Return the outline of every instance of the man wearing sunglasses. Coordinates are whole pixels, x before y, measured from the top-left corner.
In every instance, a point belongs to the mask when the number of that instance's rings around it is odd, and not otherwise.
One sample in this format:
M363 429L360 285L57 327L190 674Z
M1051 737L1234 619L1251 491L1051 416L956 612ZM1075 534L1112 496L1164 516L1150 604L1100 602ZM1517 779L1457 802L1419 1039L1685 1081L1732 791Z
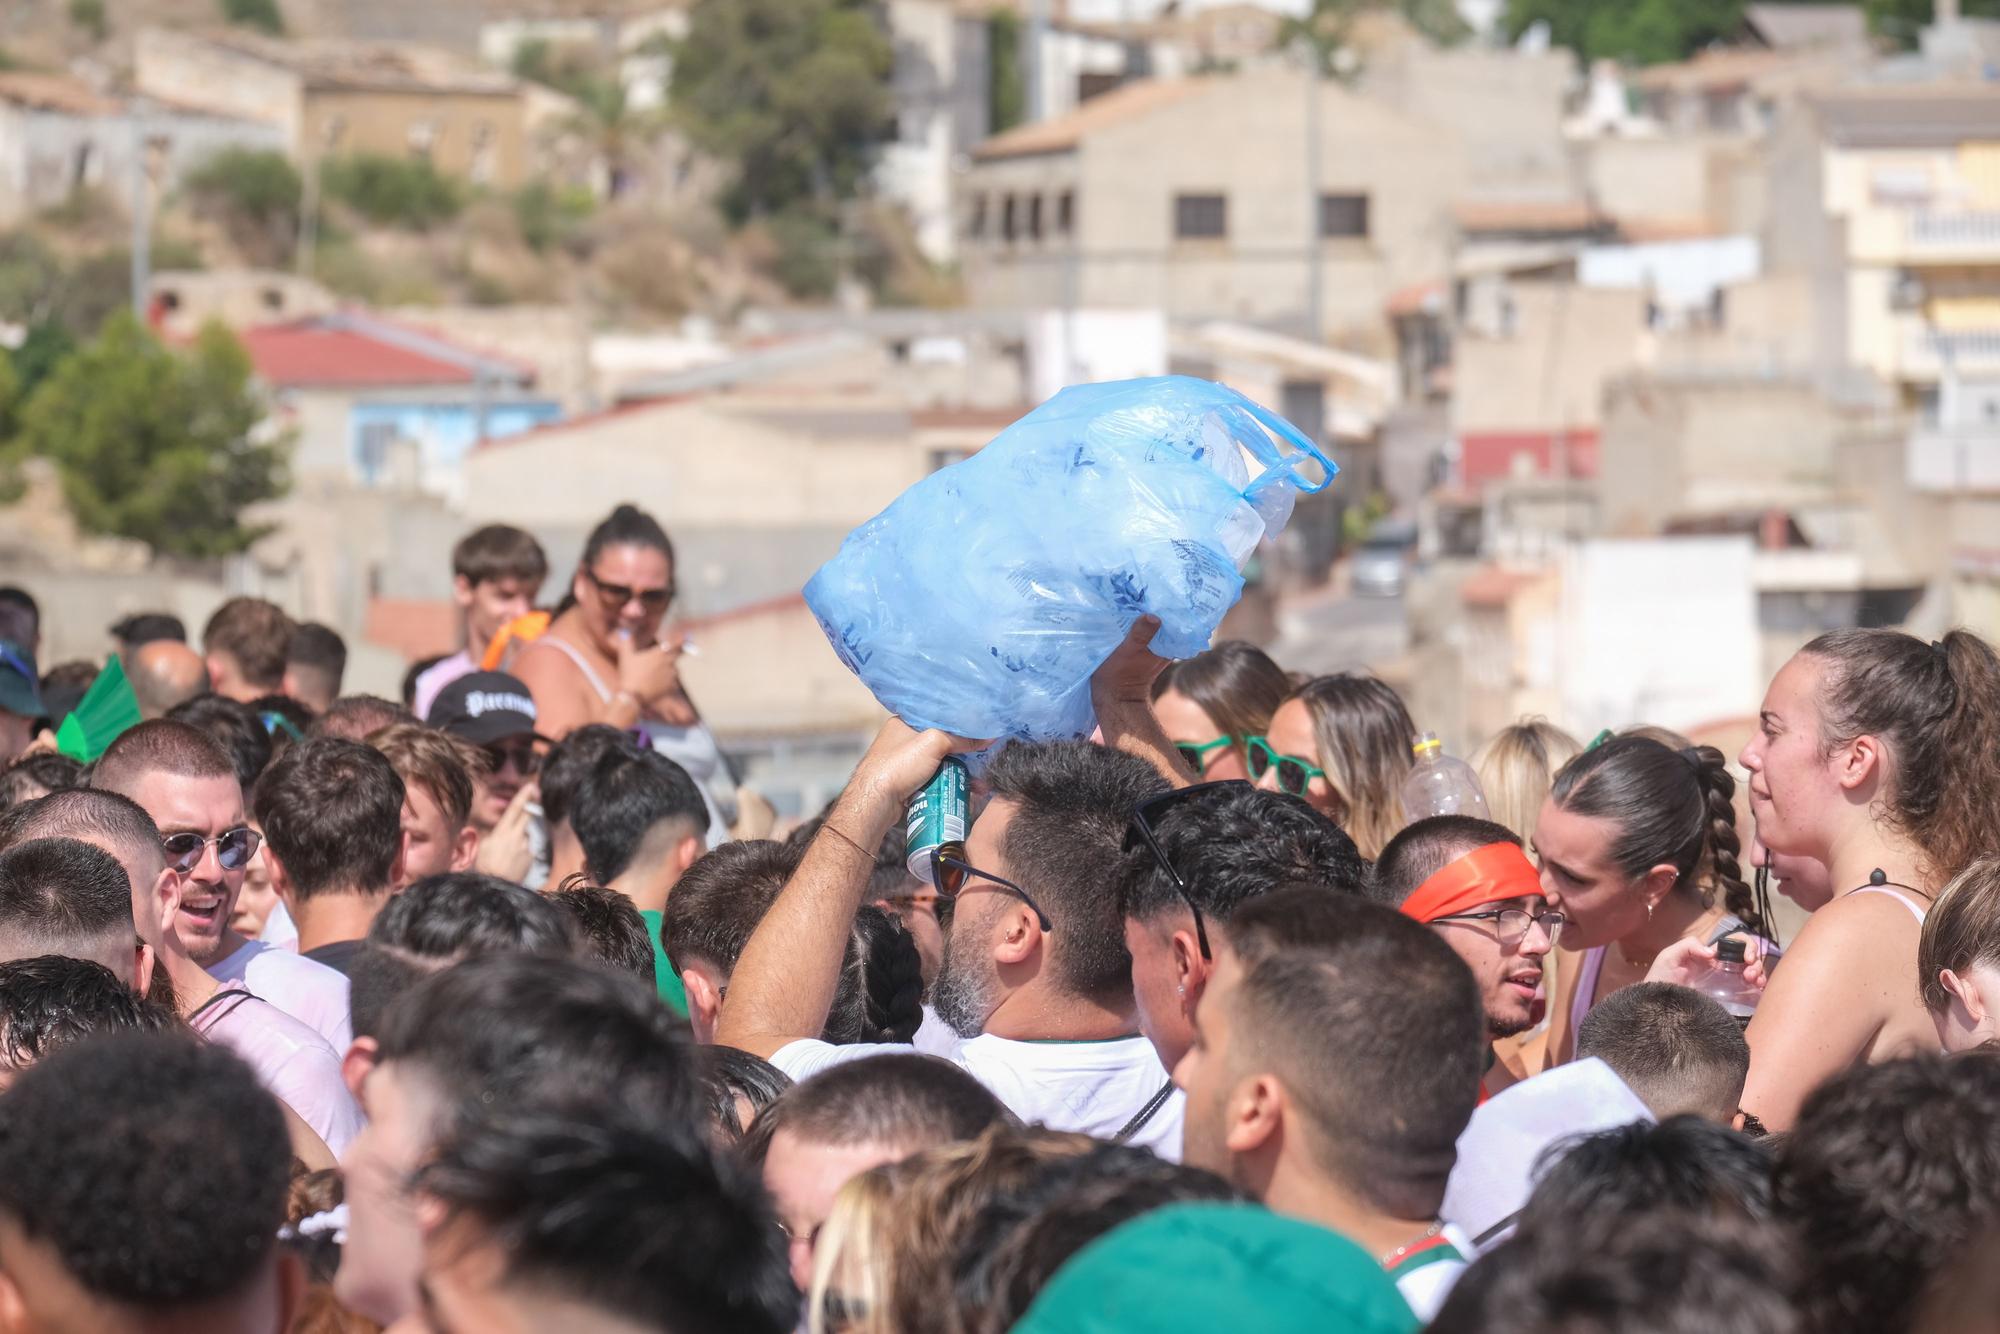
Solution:
M1133 809L1166 789L1164 776L1143 759L1082 741L1008 746L985 769L991 799L970 828L962 857L938 857L931 868L938 893L956 897L953 925L932 997L937 1013L959 1036L948 1053L1024 1120L1131 1142L1172 1156L1179 1145L1179 1103L1150 1044L1138 1034L1116 890L1126 826ZM777 901L759 924L732 973L715 1040L754 1052L800 1080L844 1061L897 1047L833 1047L818 1041L832 999L849 925L869 890L877 847L953 746L952 739L936 731L919 734L892 717L882 729Z
M105 851L121 865L129 882L132 922L138 942L138 990L158 996L168 992L182 1019L205 1039L228 1047L253 1068L260 1082L337 1155L360 1128L361 1113L342 1081L340 1055L313 1029L247 989L241 980L219 982L189 957L175 928L182 877L166 863L161 831L144 809L124 795L94 787L59 791L0 814L0 853L35 839L71 838ZM171 985L153 989L159 976Z
M1303 800L1232 780L1178 789L1155 798L1135 811L1126 834L1120 893L1139 1026L1170 1071L1194 1041L1193 1014L1214 967L1214 933L1243 903L1286 884L1318 885L1332 892L1359 893L1368 871L1350 837Z
M106 750L93 775L93 786L129 798L143 808L161 832L161 850L178 881L180 905L175 918L175 933L189 957L220 982L241 981L250 991L316 1030L335 1052L344 1052L351 1039L347 979L326 964L242 936L230 923L251 859L259 849L262 837L248 825L243 795L232 760L216 741L196 728L172 720L155 720L127 730Z
M483 751L489 766L477 779L471 820L484 836L492 832L522 788L533 780L540 769L542 743L536 732L537 710L529 689L518 678L499 672L472 672L443 688L426 720L432 726Z
M1537 874L1512 831L1496 823L1463 816L1441 816L1415 822L1390 840L1376 866L1370 894L1377 900L1433 927L1469 966L1478 982L1490 1036L1497 1041L1522 1033L1536 1022L1545 960L1564 925L1563 913L1549 909ZM1514 1082L1523 1073L1495 1055L1485 1075L1483 1090L1489 1096Z

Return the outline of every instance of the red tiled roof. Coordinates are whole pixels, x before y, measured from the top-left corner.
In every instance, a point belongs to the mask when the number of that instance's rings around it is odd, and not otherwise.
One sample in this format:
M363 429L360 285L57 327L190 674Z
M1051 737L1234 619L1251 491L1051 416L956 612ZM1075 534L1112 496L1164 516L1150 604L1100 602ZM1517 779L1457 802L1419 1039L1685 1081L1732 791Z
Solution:
M254 327L239 335L258 376L272 385L287 387L471 384L475 377L470 369L389 344L356 331L318 326L311 322Z

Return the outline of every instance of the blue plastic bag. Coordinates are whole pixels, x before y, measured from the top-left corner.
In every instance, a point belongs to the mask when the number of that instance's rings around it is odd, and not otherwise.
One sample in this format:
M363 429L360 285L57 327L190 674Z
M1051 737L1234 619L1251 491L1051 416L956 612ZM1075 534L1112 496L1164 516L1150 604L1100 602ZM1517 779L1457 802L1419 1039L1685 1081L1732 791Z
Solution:
M1240 571L1260 541L1276 537L1289 519L1297 494L1323 490L1338 469L1297 428L1226 386L1175 375L1068 388L1005 430L980 452L917 483L852 534L806 585L805 598L836 651L884 707L911 724L978 738L1058 739L1087 735L1095 725L1088 680L1143 613L1162 620L1152 648L1163 657L1183 658L1203 650L1244 586Z

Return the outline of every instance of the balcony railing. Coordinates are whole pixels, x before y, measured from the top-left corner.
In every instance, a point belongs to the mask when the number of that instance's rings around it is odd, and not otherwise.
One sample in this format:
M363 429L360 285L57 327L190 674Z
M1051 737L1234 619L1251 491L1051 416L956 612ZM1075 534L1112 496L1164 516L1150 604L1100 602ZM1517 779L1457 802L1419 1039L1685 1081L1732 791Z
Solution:
M1913 251L1946 251L1957 253L1989 254L2000 259L2000 210L1942 210L1918 209L1908 215L1907 242Z
M1915 317L1906 317L1902 335L1902 375L1911 378L1940 378L1948 364L1960 374L1981 374L2000 371L2000 327L1951 330L1941 330Z

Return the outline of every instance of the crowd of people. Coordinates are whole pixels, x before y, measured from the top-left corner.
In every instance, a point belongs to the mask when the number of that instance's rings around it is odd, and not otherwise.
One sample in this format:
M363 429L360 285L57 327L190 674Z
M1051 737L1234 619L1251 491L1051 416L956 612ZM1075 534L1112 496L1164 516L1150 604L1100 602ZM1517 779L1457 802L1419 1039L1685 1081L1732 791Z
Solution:
M1364 674L1300 678L1243 642L1165 663L1144 617L1091 678L1092 738L997 747L887 720L831 806L789 824L736 778L681 678L673 544L643 511L623 505L590 535L555 605L543 610L551 561L527 532L482 527L453 552L463 649L411 666L400 700L344 693L340 637L251 597L224 603L193 642L174 616L139 613L114 626L115 660L37 670L42 609L26 590L0 589L0 1240L0 1331L975 1334L1091 1334L1217 1325L1266 1331L1827 1334L1992 1329L2000 1198L2000 660L1981 638L1848 630L1814 639L1778 672L1735 759L1637 719L1584 745L1544 720L1523 720L1474 755L1489 812L1410 818L1402 798L1418 730L1394 689ZM905 813L954 752L974 756L973 806L962 843L910 856ZM137 716L79 750L65 718L91 710L114 666ZM1770 887L1808 914L1781 942Z

